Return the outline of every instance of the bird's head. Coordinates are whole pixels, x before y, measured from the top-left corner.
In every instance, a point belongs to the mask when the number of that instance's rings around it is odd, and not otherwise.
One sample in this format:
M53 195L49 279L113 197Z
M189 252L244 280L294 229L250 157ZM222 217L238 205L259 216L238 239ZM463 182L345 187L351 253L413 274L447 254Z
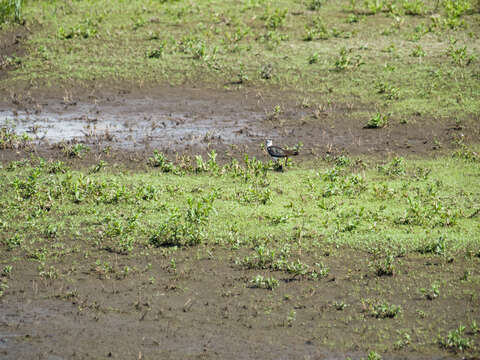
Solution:
M273 141L270 139L266 139L266 147L269 147L273 145Z

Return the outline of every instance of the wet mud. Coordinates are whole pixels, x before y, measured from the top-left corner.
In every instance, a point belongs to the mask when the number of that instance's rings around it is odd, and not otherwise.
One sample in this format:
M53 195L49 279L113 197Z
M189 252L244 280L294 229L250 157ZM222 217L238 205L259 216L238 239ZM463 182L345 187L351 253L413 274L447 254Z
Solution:
M120 258L114 267L135 266L142 268L150 263L151 269L149 275L140 271L124 279L100 276L92 269L80 264L81 256L72 261L80 265L76 274L56 279L41 279L18 263L7 294L0 300L0 358L5 359L219 359L307 359L328 360L365 358L368 352L364 345L383 346L382 359L456 359L458 355L442 352L434 337L423 344L421 352L410 347L400 351L394 351L397 338L385 338L382 334L394 324L392 319L379 320L366 314L360 301L362 297L376 296L378 290L371 284L376 282L390 293L400 294L404 288L417 288L419 279L414 279L406 272L393 281L389 279L374 279L364 276L369 264L363 257L358 259L354 276L347 265L354 255L354 251L346 251L329 257L327 261L335 275L317 282L282 279L282 285L274 291L250 288L247 283L258 270L240 270L219 251L212 250L218 259L199 258L197 249L187 249L177 254L178 272L168 271L168 259L153 254L134 258ZM460 313L473 311L475 304L465 310L462 299L445 298L432 302L411 294L404 294L394 300L401 301L404 308L427 307L429 313L439 314L430 324L439 329L445 321L451 321ZM441 264L436 269L441 276L455 278L463 271L463 263ZM419 273L425 270L423 262L410 259L404 264L405 268ZM335 308L335 301L341 298L349 305L342 312ZM412 333L412 344L424 340L420 331ZM402 322L416 323L416 318L406 315ZM149 283L148 277L153 272L156 279L154 284ZM295 315L295 320L287 320L292 311Z
M257 141L265 137L266 133L260 123L264 114L254 110L230 108L213 99L209 101L193 100L178 101L145 98L141 99L123 99L103 102L62 104L60 103L46 104L34 110L20 110L4 109L0 110L0 126L12 129L18 134L28 133L38 145L50 145L62 142L79 142L91 145L109 145L113 148L130 151L161 148L184 149L195 145L204 146L209 143L218 143L239 144Z
M392 123L384 129L365 129L365 120L355 117L360 108L340 104L320 105L310 108L303 107L282 94L254 91L223 92L201 89L156 88L148 90L92 90L90 94L72 95L67 89L63 95L19 93L4 94L4 102L0 101L0 126L18 134L27 133L39 149L47 149L58 143L83 143L98 149L107 147L124 152L151 152L154 148L170 154L189 152L193 154L213 150L223 154L226 158L243 153L261 156L260 146L267 137L273 139L275 144L287 146L303 144L302 157L313 157L333 153L384 155L389 154L427 154L442 147L448 147L454 138L464 133L475 136L479 129L456 128L448 121L438 122L422 119L411 124Z

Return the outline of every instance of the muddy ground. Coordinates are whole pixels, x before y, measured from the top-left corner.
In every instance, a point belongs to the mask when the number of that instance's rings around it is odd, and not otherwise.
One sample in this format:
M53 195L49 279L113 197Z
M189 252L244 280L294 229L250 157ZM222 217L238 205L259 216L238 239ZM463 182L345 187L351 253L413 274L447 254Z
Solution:
M14 59L21 56L25 53L25 47L22 45L31 33L31 30L26 26L22 27L18 27L13 31L2 32L0 35L0 80L6 79L8 76L8 72L16 68L19 64Z
M126 159L142 159L156 149L172 157L176 154L205 154L213 149L217 152L220 160L226 160L246 154L262 158L266 154L259 148L266 138L272 138L274 143L289 146L303 144L300 158L313 158L327 154L372 155L382 157L392 155L431 155L437 151L451 148L458 139L473 140L478 139L478 126L473 120L458 127L453 120L415 119L405 124L393 121L383 129L365 129L366 119L356 119L355 113L362 108L347 104L318 104L307 107L301 105L300 98L280 92L261 90L222 91L207 89L161 87L142 89L131 89L127 85L104 89L101 85L85 89L58 89L45 92L38 90L14 90L3 94L0 104L0 127L5 127L19 134L27 133L34 141L35 151L43 156L54 156L59 144L85 143L97 154L106 148ZM2 160L14 159L19 154L5 151L0 155ZM275 111L277 104L281 110Z
M445 335L445 325L456 322L457 317L472 318L480 306L478 297L465 291L460 280L466 266L478 267L476 260L411 257L404 261L395 277L378 278L372 275L368 265L368 254L361 256L350 250L326 249L322 261L332 269L329 278L314 282L285 278L277 290L251 289L248 281L259 271L247 271L238 267L230 252L204 247L183 250L177 255L177 269L172 272L169 257L139 253L125 258L106 253L101 256L114 264L115 270L111 275L74 256L60 266L63 275L56 279L43 280L29 262L18 262L7 291L0 301L0 358L5 359L227 359L330 359L359 358L367 355L364 339L380 345L383 357L395 359L459 358L464 355L441 351L437 338L426 338L415 317L402 319L401 324L411 324L409 344L397 348L401 333L395 338L386 337L399 323L389 319L380 321L372 317L362 299L379 297L401 304L406 313L427 316L429 325ZM275 143L288 145L303 144L300 161L338 153L384 157L395 155L414 155L429 156L451 147L454 140L463 136L468 140L478 139L478 127L457 127L453 120L413 119L406 124L394 121L382 129L364 129L365 119L357 119L354 114L370 105L328 104L302 105L301 95L255 89L224 91L199 88L173 88L166 86L135 88L128 85L93 85L81 89L63 88L51 90L21 88L11 89L0 95L0 125L19 134L26 132L35 140L25 149L0 149L0 163L36 155L68 161L58 144L85 143L92 151L82 161L89 163L108 157L109 163L141 164L156 148L172 158L177 154L205 154L214 149L222 162L248 153L266 161L267 155L259 148L266 138L272 138ZM432 302L418 294L417 288L430 286L428 275L433 270L445 281L455 284L448 295ZM20 34L2 38L2 53L15 56ZM126 280L117 275L126 265L136 270ZM13 65L4 63L0 80ZM151 268L148 277L142 269ZM347 306L339 310L339 303ZM281 111L273 110L279 104Z
M459 282L466 264L463 260L444 261L434 257L414 258L403 261L399 273L393 277L378 278L372 275L368 267L367 254L361 256L350 250L329 250L321 260L331 268L331 275L319 281L284 278L276 291L252 288L248 281L259 271L241 269L228 254L213 247L207 249L189 249L176 254L178 267L173 271L169 259L156 255L124 257L101 256L106 261L115 261L113 273L106 273L99 267L90 269L82 259L73 257L59 267L65 276L49 280L38 278L35 269L17 268L7 295L2 298L0 320L0 354L3 359L93 359L108 358L131 359L343 359L349 356L357 359L366 355L365 342L381 345L383 359L436 359L456 358L464 355L440 351L437 338L424 338L428 328L432 327L440 332L447 323L455 322L460 317L474 317L479 305L477 296L462 292L464 286ZM404 312L403 319L375 319L361 299L380 297L401 305ZM415 290L420 286L429 286L429 277L426 268L453 285L448 291L457 295L441 297L434 301L426 299ZM122 278L120 270L127 265L137 269L126 278ZM401 346L402 336L401 330L410 333L409 341ZM399 334L390 338L385 336L397 328ZM341 309L338 305L339 301L347 305ZM426 316L428 324L420 325ZM415 308L420 315L412 315ZM157 279L152 284L151 275ZM412 327L404 329L405 323Z

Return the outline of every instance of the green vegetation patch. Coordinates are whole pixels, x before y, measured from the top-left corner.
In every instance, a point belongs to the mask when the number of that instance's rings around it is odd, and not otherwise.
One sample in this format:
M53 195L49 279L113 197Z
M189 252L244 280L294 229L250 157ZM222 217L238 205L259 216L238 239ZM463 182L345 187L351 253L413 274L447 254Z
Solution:
M309 169L291 168L285 173L274 171L273 164L246 157L242 163L235 160L223 166L217 164L214 150L208 157L184 158L181 163L174 164L158 151L147 162L153 169L145 173L127 173L111 172L107 163L102 161L88 171L73 171L60 161L39 160L8 163L0 171L2 175L1 191L3 231L2 243L10 249L21 245L24 238L37 239L40 243L58 236L70 238L78 231L98 245L116 246L127 238L135 238L133 247L166 246L190 246L212 241L230 247L255 245L276 244L275 252L257 249L255 257L242 262L256 268L268 268L277 259L287 259L280 250L284 243L297 247L321 247L326 245L347 246L367 251L376 246L390 248L393 254L385 253L385 257L374 266L378 275L393 275L395 254L414 253L446 256L478 247L478 215L480 207L478 159L469 157L472 150L464 149L449 157L436 160L409 161L398 157L372 168L363 161L342 156ZM69 225L55 225L57 220L68 218ZM78 152L70 148L65 154L70 157ZM50 229L47 236L37 229Z
M163 83L234 88L249 87L292 90L308 94L312 101L327 100L331 102L353 104L362 112L365 104L372 105L378 112L391 114L394 119L413 116L439 119L443 117L472 118L479 114L479 49L480 18L478 0L412 1L402 0L382 1L294 1L290 0L208 1L89 1L84 0L71 2L45 1L26 2L3 0L4 26L11 30L9 23L21 16L34 30L26 45L29 53L15 62L20 64L4 85L10 87L24 81L37 86L53 86L59 82L68 85L105 81L132 82L139 85ZM371 116L372 110L362 115L366 122Z

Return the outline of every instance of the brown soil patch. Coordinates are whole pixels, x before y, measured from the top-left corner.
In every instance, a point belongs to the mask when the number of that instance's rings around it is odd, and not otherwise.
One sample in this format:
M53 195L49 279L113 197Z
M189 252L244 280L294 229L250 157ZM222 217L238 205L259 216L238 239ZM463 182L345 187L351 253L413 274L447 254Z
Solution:
M27 132L34 138L35 152L48 157L57 156L51 150L53 145L60 142L85 143L98 153L107 147L129 159L136 153L141 158L157 149L172 157L176 154L203 154L216 149L221 161L249 154L260 158L265 155L259 148L266 138L272 138L275 144L290 146L300 143L304 144L300 158L306 159L324 155L344 153L353 155L366 154L383 157L387 155L427 155L451 146L454 139L468 133L467 140L478 139L479 127L473 122L465 127L455 126L452 122L419 119L408 124L392 123L382 129L364 129L365 120L356 119L355 114L360 108L340 104L320 105L313 108L305 108L286 94L261 90L219 91L206 89L161 87L131 90L128 86L105 89L100 85L74 92L70 89L58 89L53 92L27 91L5 94L4 99L0 104L0 126L14 128L17 133ZM17 155L2 151L1 160L13 159ZM282 111L275 113L274 108L278 104Z
M440 334L446 335L445 324L456 322L459 318L472 317L480 305L478 296L463 291L465 286L460 280L465 266L473 264L459 256L453 262L434 257L412 256L403 259L395 276L377 277L369 267L369 256L345 249L326 251L320 260L331 269L329 277L316 281L308 280L280 273L271 274L281 281L279 287L273 291L251 287L250 280L262 270L245 270L220 249L187 249L175 255L177 267L172 269L169 257L154 253L119 258L106 252L101 255L102 261L113 265L112 271L106 273L101 265L93 267L80 257L55 266L61 275L56 280L40 278L27 268L32 263L17 263L8 294L0 301L0 353L4 359L34 358L56 359L89 358L148 359L223 359L227 358L246 359L340 359L349 356L357 358L369 351L366 344L376 343L384 346L383 359L414 358L446 358L439 346L437 338L423 338L426 329L416 323L417 316L428 317L430 326ZM393 319L377 319L366 304L365 299L374 299L400 305L403 313ZM435 272L435 278L452 284L448 291L456 296L441 293L438 299L428 300L418 292L418 288L430 286L430 272ZM396 329L407 330L412 344L422 344L413 357L409 343L399 350L394 345L401 337L385 337ZM125 277L121 273L126 265L135 270Z
M18 64L13 61L12 62L12 58L20 56L24 54L23 44L29 34L28 28L21 26L17 26L14 31L4 32L0 34L0 80L6 79L8 72L15 68Z

